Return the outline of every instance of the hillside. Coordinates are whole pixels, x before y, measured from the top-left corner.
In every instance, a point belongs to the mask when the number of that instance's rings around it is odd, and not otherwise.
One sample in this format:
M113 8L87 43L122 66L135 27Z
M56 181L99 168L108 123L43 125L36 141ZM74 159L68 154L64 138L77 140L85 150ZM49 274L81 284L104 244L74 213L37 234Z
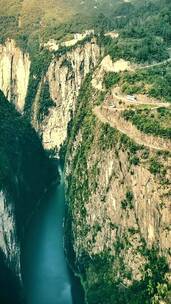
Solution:
M102 103L102 93L92 87L92 75L90 74L86 79L79 95L76 113L69 130L66 160L66 175L67 195L69 207L66 223L66 243L69 256L73 256L72 265L80 276L85 290L87 303L94 304L136 304L145 303L149 304L170 303L171 298L170 285L170 242L171 238L170 229L170 170L171 156L170 151L171 141L168 141L169 146L165 145L166 136L170 137L170 124L166 122L170 115L170 109L161 108L150 110L151 105L141 103L142 109L138 110L139 105L131 104L130 109L124 111L124 105L117 103L116 98L109 96L109 90ZM123 110L125 121L120 116ZM129 120L138 128L132 127ZM101 100L101 105L97 107L99 100ZM146 115L148 110L149 116Z
M28 1L10 0L10 1L0 0L0 23L1 41L7 38L15 38L24 49L28 49L33 53L38 42L41 43L51 38L60 39L69 38L72 33L94 27L98 32L113 29L118 29L122 33L121 37L124 37L124 41L119 39L119 45L124 51L124 47L131 50L125 56L131 56L131 51L137 58L141 60L141 54L137 53L139 48L143 45L145 40L152 44L149 48L152 50L154 44L158 43L158 48L161 47L160 53L162 52L161 41L162 37L164 44L170 44L170 28L168 27L170 20L170 12L169 14L170 3L166 0L164 5L162 0L154 1L148 1L144 4L139 0L128 2L124 2L120 0L82 1L75 0L69 1L59 1L51 0L47 2L43 1L40 7L40 2L37 0ZM154 36L154 41L150 41L151 36ZM147 57L148 49L145 50ZM165 52L162 56L167 57Z
M1 0L0 16L1 34L3 33L4 37L12 36L18 38L19 40L30 44L32 39L37 39L40 34L40 39L48 40L51 37L61 38L69 32L78 31L81 27L88 26L88 22L91 25L94 16L98 15L103 10L105 5L105 11L114 6L117 1L80 1L76 0L68 1L51 0L47 2L43 1L40 6L39 0L25 0L21 1L13 0L7 1Z

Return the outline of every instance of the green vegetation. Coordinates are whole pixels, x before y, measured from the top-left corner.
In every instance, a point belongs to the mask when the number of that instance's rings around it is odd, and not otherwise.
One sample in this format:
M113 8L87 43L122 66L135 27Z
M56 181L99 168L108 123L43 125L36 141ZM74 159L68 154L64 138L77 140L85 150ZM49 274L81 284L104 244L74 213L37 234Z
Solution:
M73 245L73 238L72 221L74 209L79 208L81 215L80 221L82 228L79 235L83 238L87 235L88 231L88 227L83 224L86 214L85 204L88 200L92 190L96 188L95 183L90 183L88 172L87 161L88 156L94 137L95 118L92 114L91 109L91 104L90 104L92 95L91 76L89 73L86 78L82 87L79 94L78 99L75 117L74 118L69 125L68 130L68 139L65 144L62 150L63 153L67 152L65 156L67 160L69 155L70 155L73 148L73 143L78 134L78 133L83 126L82 133L82 144L78 146L76 152L72 161L71 173L67 177L67 181L68 185L67 190L67 198L69 202L68 214L66 223L65 227L66 231L66 249L68 253L72 258L72 264L73 268L77 271L77 265L75 265L75 255L72 247ZM96 165L94 168L95 172L97 170Z
M105 74L104 79L103 81L105 86L107 90L111 88L111 87L115 85L119 82L120 78L119 74L117 73L116 73L109 72Z
M84 126L82 134L82 145L79 146L72 162L72 172L71 176L68 176L68 186L69 184L68 190L70 202L70 208L74 202L74 204L79 204L81 212L84 220L85 214L85 210L84 203L88 200L90 193L91 184L89 184L88 172L87 165L87 159L90 148L93 140L94 134L95 119L91 112L90 107L90 100L92 92L91 81L91 75L88 75L86 78L79 94L75 118L71 122L69 138L68 149L67 153L70 153L73 146L73 142L83 124ZM82 231L84 236L85 231ZM79 183L77 182L79 179Z
M152 67L147 69L137 70L134 72L129 72L123 73L122 78L120 82L120 86L122 87L122 91L127 94L143 93L155 98L162 99L163 101L167 101L171 102L171 64L167 62L167 64L156 67Z
M160 1L162 0L158 0L154 1L149 1L145 3L145 4L139 1L137 6L135 6L135 9L131 10L131 3L130 6L130 13L127 18L128 20L127 24L123 31L123 37L139 39L148 37L150 34L154 36L162 38L165 43L169 44L171 41L170 32L171 34L170 25L171 20L170 17L170 11L171 5L170 1L166 0Z
M169 57L166 45L164 44L162 40L157 37L149 36L149 37L138 39L122 37L117 38L115 41L111 38L107 37L101 39L103 44L104 44L106 50L106 54L110 54L111 58L115 60L121 58L135 62L139 63L152 62L158 62L168 59Z
M53 0L47 1L29 0L2 0L0 11L0 21L1 43L8 37L15 38L20 47L30 53L32 62L29 87L26 102L24 119L16 111L12 105L6 102L4 96L0 94L0 138L1 142L0 153L0 184L14 199L18 224L22 226L28 213L32 210L43 189L51 177L51 167L37 136L26 118L30 119L32 105L50 62L54 55L58 57L73 49L64 47L54 54L50 54L42 48L42 44L52 38L59 42L65 39L71 39L74 33L90 28L95 28L96 33L102 33L96 37L105 50L105 54L109 54L115 60L121 57L138 63L158 62L168 58L168 48L171 42L171 6L170 1L136 1L124 3L120 1L91 1L67 0L63 1ZM127 152L130 167L139 165L142 160L148 162L150 172L156 176L165 176L166 170L158 158L152 157L149 151L144 147L137 144L127 136L120 133L109 125L98 123L92 113L92 104L102 104L107 92L99 93L95 101L91 84L91 75L88 75L80 91L74 116L68 127L68 140L63 150L67 149L66 159L69 155L70 171L67 180L68 185L67 194L69 205L67 220L67 248L72 255L74 267L79 268L86 289L88 302L92 304L158 304L160 300L167 300L169 288L166 276L168 265L165 258L156 247L149 249L143 244L140 249L140 253L147 261L141 268L142 280L138 281L133 280L131 270L125 265L124 256L127 249L131 247L129 240L126 236L127 232L123 232L123 237L119 235L110 252L105 248L103 252L89 257L86 252L80 252L76 266L74 252L72 247L74 234L72 222L77 210L79 210L80 239L85 237L90 232L90 228L86 223L86 210L85 206L89 201L91 194L97 192L99 171L98 162L98 157L90 154L94 141L99 147L99 153L106 154L113 149L118 158L119 150ZM121 74L111 73L106 73L104 80L106 90L110 90L113 85L119 84L126 94L146 93L150 96L171 102L171 65L167 63L163 66ZM171 131L169 126L170 116L170 109L163 108L152 111L148 109L124 111L124 118L131 121L143 132L170 139ZM50 97L47 81L41 90L41 101L38 120L42 121L54 104ZM121 208L125 210L134 208L134 197L132 191L128 189L121 203ZM105 32L114 29L118 30L120 35L116 40L104 36ZM93 226L92 242L94 242L101 228L98 222ZM66 67L71 71L72 67L70 62L66 58L61 65ZM132 285L128 287L124 286L125 279L132 280ZM111 224L111 229L116 229L116 233L120 230L117 224ZM136 234L137 230L128 227L128 233ZM89 41L90 37L83 40L81 44ZM105 205L105 193L101 199Z
M102 105L105 99L106 93L106 92L101 91L103 92L99 91L97 94L95 105L98 105L96 106L101 105Z
M113 150L118 158L118 150L126 151L131 165L138 165L140 160L150 166L153 174L161 174L164 167L160 166L160 170L157 168L158 164L154 163L149 152L146 148L135 143L128 137L112 127L108 124L103 124L96 120L92 113L92 108L96 103L98 98L103 100L103 95L94 96L93 90L91 86L91 75L88 75L82 87L79 95L75 117L70 124L68 132L69 137L68 142L68 150L66 158L72 155L72 160L69 166L71 170L67 180L68 184L67 193L67 197L69 201L69 208L68 213L70 217L70 222L67 226L67 245L72 253L72 247L70 239L73 241L75 232L75 228L71 226L71 221L77 213L80 214L77 224L79 228L79 237L83 239L92 232L92 239L88 245L96 241L97 234L102 230L101 226L98 221L92 228L87 225L86 216L86 205L89 201L91 194L99 190L98 179L100 172L98 150L100 155L106 155ZM75 268L81 275L83 285L85 289L88 302L92 304L139 304L143 303L148 304L158 304L158 299L166 299L169 295L169 287L166 275L168 269L168 265L164 256L155 248L147 249L145 242L140 243L137 250L146 261L141 270L142 280L138 281L133 280L132 275L132 271L125 262L124 257L127 251L132 245L129 236L138 233L137 229L128 227L128 232L127 230L120 234L113 245L113 251L106 248L99 254L88 256L87 252L81 252L77 258L76 263L73 262ZM133 193L129 187L121 204L121 208L126 211L130 210L134 208L134 198ZM116 236L121 227L111 223L111 230L116 229ZM101 200L105 205L105 190L101 189L102 193ZM165 110L158 109L156 115L165 115ZM97 155L92 155L91 151L94 151L94 146L98 146ZM132 282L131 286L125 286L125 279Z
M135 1L132 3L124 3L119 0L112 1L108 0L104 0L99 2L95 2L89 0L83 3L78 0L68 1L50 0L41 4L41 7L38 0L22 0L1 0L0 17L0 22L1 42L9 37L15 39L23 49L27 49L31 54L35 51L35 45L39 53L41 43L47 42L50 38L60 41L64 39L71 39L74 33L89 29L94 28L97 33L102 32L102 37L101 42L104 44L107 51L113 58L120 57L140 62L151 61L160 61L168 57L167 46L171 43L170 34L171 34L170 27L171 23L170 18L171 4L166 0L163 1L159 0L146 3L139 1ZM104 37L103 33L114 29L118 30L121 33L119 39L113 40L108 37Z
M150 303L158 304L160 300L163 300L167 298L169 290L169 286L166 274L167 274L169 270L169 266L165 257L165 256L161 255L159 250L158 247L153 246L152 249L143 248L144 252L145 257L146 255L147 262L144 266L142 272L143 275L142 286L143 287L140 293L140 297L141 295L143 300L144 298L144 303L148 303L147 300Z
M47 117L49 113L49 109L54 106L55 106L55 104L53 100L51 99L49 89L49 82L48 84L47 80L43 86L40 97L40 101L41 101L40 103L39 116L38 118L39 122L42 122L45 117L46 115Z
M106 15L112 7L109 7L110 0L104 0L100 3L95 3L89 0L83 3L78 0L65 0L63 1L57 0L42 1L41 6L39 0L7 0L1 0L0 17L0 23L1 41L3 41L9 37L15 39L23 49L28 49L31 53L37 40L39 44L47 41L51 38L60 41L64 39L72 39L73 33L99 26L99 15L102 11ZM115 4L120 1L115 0L112 6L115 9ZM95 4L97 8L94 8Z
M163 176L166 174L166 170L162 164L157 160L154 158L153 157L150 161L150 167L149 169L151 173L155 175L159 174Z
M110 126L109 124L102 124L100 131L99 138L99 146L101 150L105 151L107 149L111 150L114 146L114 145L118 143L118 131Z
M154 62L161 61L168 58L168 54L167 47L170 46L171 40L171 20L170 15L171 7L171 3L166 0L163 1L159 0L154 1L136 1L127 3L123 3L118 6L115 11L111 14L109 26L112 24L115 29L119 31L120 35L118 39L114 40L108 37L103 37L102 42L106 50L106 53L109 53L113 59L122 58L136 62L142 63L147 62Z
M127 191L126 195L124 200L121 201L121 208L125 210L128 209L133 209L133 203L134 197L132 192L131 191Z
M141 131L147 134L162 137L166 139L171 139L171 129L170 125L171 119L171 109L165 108L157 108L159 109L152 110L148 109L130 110L126 110L123 112L123 116L126 120L130 121Z
M112 127L108 124L101 124L98 140L98 143L101 150L104 151L108 150L115 149L116 157L118 152L117 150L120 149L127 151L128 155L128 159L130 164L135 166L139 165L141 157L143 159L148 159L149 154L147 149L143 146L137 144L126 135L122 134L116 129Z
M131 275L130 270L126 268L124 261L124 252L126 248L126 238L120 241L116 241L115 245L116 255L112 255L111 252L106 250L99 254L95 255L90 259L82 257L80 263L81 265L85 265L88 270L86 274L83 266L82 267L82 274L85 281L85 288L87 287L87 295L88 303L95 304L139 304L143 303L148 304L158 304L162 300L169 301L169 293L170 287L166 275L169 269L169 267L165 257L159 253L158 247L152 247L150 250L143 246L144 253L143 254L147 262L142 267L141 271L142 277L142 281L133 281L133 283L130 287L126 287L124 283L124 279L131 279ZM87 286L86 285L86 275L88 276L91 287ZM118 277L118 267L117 269L118 262L120 271Z
M67 67L69 71L72 71L73 70L71 61L69 61L69 60L65 58L61 65L61 67Z
M29 84L28 87L26 99L24 111L25 112L25 116L30 119L31 115L32 105L35 99L39 86L40 85L42 80L46 73L50 63L52 59L52 54L50 54L47 50L43 50L39 53L36 53L36 49L35 52L32 58L30 72ZM47 83L44 90L46 91L46 100L47 98L47 93L48 95L47 88Z
M36 93L38 92L39 86L43 80L45 76L49 66L52 61L52 58L56 57L57 58L66 54L66 53L75 49L79 46L84 46L84 44L91 41L92 37L93 36L88 36L84 38L84 39L73 46L69 47L61 47L59 50L52 53L50 52L46 49L41 49L39 53L38 50L38 45L36 45L34 51L32 48L31 57L32 61L31 62L29 85L27 93L25 107L24 112L25 110L25 116L30 119L32 107L32 105L36 97ZM48 87L47 81L46 83L42 93L41 94L42 101L41 99L42 104L40 110L40 115L39 119L41 120L42 118L42 114L44 113L46 117L48 110L48 105L50 107L54 105L49 95L47 85ZM66 58L65 58L61 64L61 68L63 66L67 67L69 72L72 72L72 76L74 73L71 62ZM45 100L43 100L43 92L46 92ZM38 43L37 41L36 44Z

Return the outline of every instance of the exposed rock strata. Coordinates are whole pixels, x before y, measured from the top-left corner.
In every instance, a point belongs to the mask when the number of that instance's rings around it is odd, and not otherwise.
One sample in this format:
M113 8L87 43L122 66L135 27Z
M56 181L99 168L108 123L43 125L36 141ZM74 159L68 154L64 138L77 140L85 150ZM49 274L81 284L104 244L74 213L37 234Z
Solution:
M64 142L67 136L67 127L70 120L75 110L76 105L76 101L78 96L81 85L87 74L97 65L100 55L100 49L95 40L94 39L90 42L88 42L83 45L78 46L74 49L70 51L66 52L66 54L60 57L55 58L50 65L47 73L46 78L49 82L50 94L55 104L55 106L50 109L50 112L41 125L41 129L43 141L45 148L50 149L58 149Z
M67 158L66 176L67 180L67 191L69 203L69 212L72 222L68 227L71 231L70 236L73 240L73 245L76 256L76 264L81 275L86 291L88 303L94 303L92 299L96 298L98 303L115 303L116 299L112 298L112 290L119 288L120 284L127 290L136 282L141 282L144 278L145 265L154 260L156 264L160 255L165 256L169 265L171 265L170 250L171 238L170 189L171 170L170 172L171 157L166 153L159 153L152 149L138 145L117 130L101 123L98 119L90 115L90 108L88 108L80 127L73 143L73 136L69 146L69 151ZM150 168L150 163L153 158L165 168L155 175ZM158 254L151 259L153 253L153 246L159 249ZM131 159L139 158L139 164L134 164ZM94 97L90 97L88 102L92 103ZM97 286L101 286L102 290L96 291ZM149 264L149 271L153 266ZM84 135L88 132L89 138ZM77 115L76 121L80 121ZM111 293L107 292L111 287Z
M4 45L0 45L0 90L2 90L6 97L15 104L17 109L22 112L24 108L28 85L29 81L30 65L31 63L28 54L22 52L16 45L15 41L8 39Z

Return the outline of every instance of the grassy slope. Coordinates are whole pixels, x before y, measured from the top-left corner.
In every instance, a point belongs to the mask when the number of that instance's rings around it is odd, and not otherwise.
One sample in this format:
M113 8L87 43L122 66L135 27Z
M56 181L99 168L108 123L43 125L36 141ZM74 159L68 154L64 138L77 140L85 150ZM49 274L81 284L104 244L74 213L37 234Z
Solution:
M149 110L151 109L130 110L126 110L124 111L123 116L126 120L130 120L139 130L147 134L151 134L157 136L162 137L165 139L171 139L171 127L170 129L171 121L171 110L169 109L164 108L161 108L157 109Z
M8 31L15 35L23 31L26 33L33 33L36 29L40 33L45 33L48 27L53 27L53 29L61 24L67 23L73 21L73 17L78 20L84 17L89 17L95 14L97 14L104 9L104 3L107 9L111 3L115 4L119 0L110 1L112 0L102 1L104 0L98 2L89 0L84 3L82 1L76 0L72 1L66 0L63 1L57 0L42 1L40 6L40 1L36 0L1 0L0 12L0 16L12 16L16 18L17 22L20 15L20 28L16 27L11 29L9 23L7 23L6 31ZM78 17L82 14L81 18ZM96 6L97 8L93 7Z
M0 39L2 42L8 37L15 38L22 47L28 49L31 54L36 49L38 52L38 47L43 42L51 38L63 40L65 36L69 33L77 32L92 27L98 30L98 32L111 30L115 28L120 30L121 34L119 40L115 45L109 47L109 53L114 57L117 51L118 56L142 62L150 60L155 60L159 61L163 58L167 58L167 52L165 48L165 44L171 43L170 39L169 24L170 20L169 11L169 3L165 0L165 4L159 0L149 5L150 0L145 3L139 0L132 1L128 3L121 0L92 0L94 1L66 0L62 1L56 0L42 1L41 3L37 0L1 0L0 13L0 31L1 35ZM146 54L150 52L154 53L150 57ZM162 39L164 39L164 47L162 44ZM142 46L146 46L142 52ZM167 31L163 30L167 27Z

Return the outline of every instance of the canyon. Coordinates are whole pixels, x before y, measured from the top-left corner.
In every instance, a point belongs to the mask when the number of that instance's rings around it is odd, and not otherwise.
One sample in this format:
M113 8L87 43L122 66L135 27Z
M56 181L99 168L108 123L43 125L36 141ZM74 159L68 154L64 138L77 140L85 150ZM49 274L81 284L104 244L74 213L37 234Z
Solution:
M122 132L115 126L106 124L94 110L104 85L103 80L105 73L103 68L104 62L104 51L98 44L94 36L89 41L85 40L68 49L62 54L54 54L47 70L43 71L36 87L36 91L30 107L31 111L30 120L32 125L41 138L44 149L59 155L61 150L65 150L65 188L68 207L65 226L66 249L68 260L72 253L74 257L70 263L73 270L79 275L85 291L86 303L111 304L118 303L118 296L121 304L128 297L133 304L138 297L146 300L146 290L151 284L155 291L150 294L151 298L162 303L169 303L169 296L162 299L161 289L168 288L166 283L170 280L170 267L171 263L170 254L171 232L170 225L171 221L170 208L170 170L171 158L170 154L159 149L159 153L153 147L143 146ZM30 79L36 80L37 75L31 74L31 59L29 54L22 52L13 40L8 40L5 44L0 46L0 88L8 99L24 117L30 88ZM16 226L13 211L7 203L5 194L2 190L0 197L1 202L0 211L1 218L0 227L0 246L12 270L17 276L21 278L20 263L20 245L16 232ZM46 89L51 105L46 112L40 113L42 98L42 92ZM164 171L155 173L151 169L151 163L153 159L160 163ZM118 66L107 57L110 62L109 71ZM155 277L161 275L161 279L156 288ZM136 156L139 160L138 164L132 163ZM157 269L152 265L155 260ZM128 64L125 69L131 69ZM15 269L13 266L15 260Z

